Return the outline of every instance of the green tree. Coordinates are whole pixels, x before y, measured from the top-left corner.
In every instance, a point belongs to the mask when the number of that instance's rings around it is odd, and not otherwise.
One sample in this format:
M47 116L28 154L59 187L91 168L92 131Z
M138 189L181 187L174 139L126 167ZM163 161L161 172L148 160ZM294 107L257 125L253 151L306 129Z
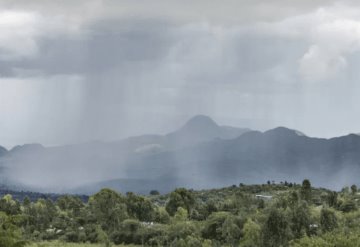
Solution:
M13 200L12 195L8 194L4 196L2 197L4 198L0 199L0 211L2 211L9 215L15 215L20 213L21 212L20 207L20 203L17 201Z
M140 234L139 235L139 230L141 227L140 223L138 220L130 219L125 219L121 224L119 228L112 233L110 237L112 241L116 244L122 244L120 243L131 244L142 244L142 238Z
M306 235L309 231L310 225L310 214L309 209L306 203L307 202L304 202L297 205L291 210L290 215L290 224L293 235L295 238L299 238Z
M166 233L166 242L161 245L164 246L168 246L168 244L170 244L175 240L184 240L189 236L195 237L196 238L200 237L199 231L199 227L195 222L189 221L183 221L179 222L174 222L168 226Z
M114 191L109 189L102 189L101 191L92 196L89 200L89 204L91 212L95 217L97 221L101 224L102 228L108 231L112 231L120 226L121 222L128 217L126 208L125 199L121 195Z
M298 191L291 191L289 195L288 196L288 203L291 208L296 207L298 205L299 201L299 196L297 192Z
M227 217L222 225L221 230L221 234L222 238L226 244L229 244L233 246L238 246L239 240L240 240L241 230L234 220L234 217Z
M342 232L337 233L331 232L329 233L323 234L319 236L307 237L302 238L298 240L296 240L291 243L291 247L356 247L360 246L360 237L358 233L359 232L352 232L347 234Z
M155 216L155 210L151 201L148 199L142 196L135 195L134 193L130 192L128 194L127 192L126 203L127 209L129 216L137 219L141 221L153 221Z
M49 228L50 225L53 220L57 217L57 213L58 213L55 206L54 205L51 200L47 200L40 198L42 199L38 199L36 203L31 204L31 206L27 208L24 208L24 212L27 218L29 224L31 224L35 229L43 232L44 231Z
M188 212L188 215L191 215L191 212L195 205L195 199L192 192L184 188L180 188L173 191L170 195L170 197L168 202L166 205L166 209L168 213L172 216L174 215L179 207L185 208Z
M187 210L181 207L180 206L174 216L174 220L178 222L185 221L188 219L188 214Z
M80 198L75 196L65 195L66 196L61 196L61 197L57 199L56 204L61 210L66 211L72 214L74 217L79 216L81 209L84 208L84 205Z
M111 246L109 237L108 236L106 232L102 230L103 229L99 226L96 226L95 234L96 236L96 242L101 243L106 247L110 247Z
M309 180L308 179L304 179L306 180L303 180L302 185L300 192L301 198L302 199L310 203L312 198L311 184Z
M352 185L351 187L351 191L352 195L355 195L357 192L357 186L356 185Z
M337 207L338 203L338 193L334 191L330 191L332 192L329 192L327 198L327 202L330 208L331 207Z
M31 201L28 196L25 196L24 200L23 201L23 206L26 207L30 207L31 203Z
M337 218L335 212L331 209L327 208L323 208L320 213L320 223L321 229L325 232L331 231L337 227Z
M0 212L0 247L20 247L25 246L26 242L21 239L22 238L20 229L16 226L14 217L12 216L7 216L4 212Z
M352 200L349 198L348 198L344 200L340 205L339 209L343 212L347 213L353 211L355 211L357 208L357 206L354 200Z
M241 239L240 246L243 247L255 247L260 246L261 242L260 240L261 238L261 229L260 225L255 222L250 218L249 218L244 225L243 230L244 237Z
M170 222L170 217L168 213L164 207L158 207L155 212L155 221L163 224L166 224Z
M222 243L234 244L238 240L240 239L242 225L245 223L241 219L228 212L215 212L210 215L206 221L203 228L202 235L205 239L209 239L216 240Z
M263 236L263 242L264 246L269 247L273 247L286 246L290 238L291 238L291 234L290 225L286 217L285 213L281 210L276 208L272 208L266 220L262 230Z
M158 195L160 195L160 192L156 190L151 190L149 194L153 196Z

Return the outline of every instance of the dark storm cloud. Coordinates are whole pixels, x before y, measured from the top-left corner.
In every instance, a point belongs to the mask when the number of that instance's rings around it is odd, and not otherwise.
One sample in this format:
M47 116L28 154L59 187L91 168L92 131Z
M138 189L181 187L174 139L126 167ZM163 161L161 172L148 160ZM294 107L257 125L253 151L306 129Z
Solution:
M15 61L2 61L1 69L4 73L3 76L16 76L16 72L12 69L36 70L48 75L59 74L82 74L89 75L102 73L115 67L126 70L135 68L136 63L155 63L160 59L165 56L174 38L171 33L170 25L166 23L146 21L137 21L134 23L130 20L110 20L89 24L88 28L90 33L81 38L75 39L69 37L43 38L38 41L38 46L39 52L37 56Z
M154 1L150 4L144 1L80 1L75 4L71 1L4 1L1 11L0 28L0 112L2 119L0 126L6 130L3 135L4 145L12 145L24 142L41 142L45 144L58 144L96 139L116 139L135 134L170 131L195 114L208 114L223 124L245 125L255 128L268 128L281 125L298 128L311 135L331 136L341 134L347 131L356 131L356 117L344 114L341 108L356 106L357 99L348 102L349 88L357 82L356 65L360 37L353 30L360 30L359 17L354 11L354 6L335 1L229 1L225 5L223 1ZM341 127L340 120L333 119L334 112L326 107L330 101L338 114L347 118L346 126ZM327 120L328 128L323 128L323 118ZM24 121L15 122L14 114ZM319 119L318 112L322 112L324 116Z

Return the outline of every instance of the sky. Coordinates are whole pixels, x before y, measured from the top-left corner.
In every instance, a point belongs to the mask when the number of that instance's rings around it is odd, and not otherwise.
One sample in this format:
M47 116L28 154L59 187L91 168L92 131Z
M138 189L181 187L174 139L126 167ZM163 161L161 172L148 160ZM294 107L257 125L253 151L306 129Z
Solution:
M279 126L285 126L299 130L310 136L330 137L360 132L360 81L360 13L357 1L305 0L300 1L272 0L263 1L255 0L178 0L128 0L110 1L104 0L64 1L0 0L0 145L7 147L25 143L39 143L50 146L85 142L95 140L114 140L147 133L166 133L179 127L189 118L198 114L208 115L220 124L263 130Z

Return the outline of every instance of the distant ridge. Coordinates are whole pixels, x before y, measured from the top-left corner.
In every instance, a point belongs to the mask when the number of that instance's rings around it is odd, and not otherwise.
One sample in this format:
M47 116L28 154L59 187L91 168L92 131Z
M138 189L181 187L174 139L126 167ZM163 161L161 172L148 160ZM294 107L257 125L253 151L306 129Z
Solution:
M43 145L36 143L32 143L34 144L30 144L18 145L14 147L9 151L10 153L19 152L29 152L40 151L45 149Z
M286 136L306 136L305 134L297 130L291 129L284 127L276 127L278 128L271 129L267 131L264 132L265 135L276 135L285 137Z
M177 130L164 135L146 135L131 137L115 143L125 145L131 149L130 151L134 151L138 153L157 153L165 151L178 149L196 145L205 142L211 141L217 138L224 139L230 139L235 138L251 130L247 128L239 128L227 126L220 126L208 116L202 115L197 115L188 120L182 127Z
M47 148L37 144L18 146L9 151L0 148L0 165L7 168L1 170L1 176L11 178L7 181L17 181L23 187L27 177L43 176L42 182L45 187L40 191L91 193L105 186L124 192L130 191L144 193L148 190L158 190L165 193L176 187L202 188L219 187L241 182L248 183L262 183L269 180L289 180L300 182L306 177L313 180L313 185L337 189L345 184L358 184L358 174L360 174L360 136L354 134L328 139L310 137L299 131L283 127L279 127L262 132L248 129L219 125L208 116L197 115L187 121L181 128L165 135L143 135L112 142L92 142L81 144Z

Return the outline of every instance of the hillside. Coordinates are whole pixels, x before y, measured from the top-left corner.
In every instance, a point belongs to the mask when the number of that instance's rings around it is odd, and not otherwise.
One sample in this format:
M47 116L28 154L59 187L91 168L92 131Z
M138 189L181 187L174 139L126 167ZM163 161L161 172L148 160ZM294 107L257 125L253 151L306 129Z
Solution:
M5 168L1 175L11 182L11 189L17 184L25 189L47 192L65 192L74 191L91 193L102 187L101 184L111 183L114 187L132 190L139 192L145 192L144 188L152 187L151 184L163 191L169 191L173 186L168 185L176 180L171 171L164 175L167 168L165 163L161 173L155 177L137 178L137 176L144 177L145 174L138 174L134 177L128 174L128 168L134 160L162 153L172 152L185 148L190 148L218 138L227 139L234 138L250 130L245 128L239 128L224 126L220 126L208 117L199 115L192 118L178 130L165 135L146 135L128 138L123 140L110 142L90 142L81 144L52 147L44 147L39 144L27 144L15 147L9 151L5 150L0 156L0 164ZM150 185L146 183L141 187L137 181L138 180L152 181ZM89 183L94 184L93 188L85 188ZM41 182L37 180L39 173L43 178ZM122 181L119 185L114 184L115 180ZM113 182L100 182L103 180L110 180ZM79 191L78 187L84 189ZM173 185L180 185L178 182ZM23 183L28 186L23 187ZM159 176L163 182L160 182Z
M360 137L352 135L329 139L312 138L293 130L281 127L263 133L255 131L248 132L235 139L227 140L216 140L204 143L195 147L143 157L135 157L129 161L128 172L131 176L143 173L150 177L162 174L170 176L175 176L177 180L190 187L201 188L209 186L209 181L217 186L223 186L242 181L246 183L257 183L268 180L282 180L289 179L300 182L303 177L309 177L319 186L334 188L338 188L344 184L358 183L357 175L360 171Z
M22 184L21 189L60 193L67 192L91 194L103 187L109 187L124 192L131 191L146 194L151 190L158 190L165 193L177 187L184 187L198 189L227 186L241 182L248 183L261 183L268 180L274 181L290 180L299 182L305 177L311 178L316 186L338 189L345 184L357 184L360 171L360 136L353 134L329 139L309 137L299 131L281 127L262 132L238 128L220 126L207 116L195 116L179 129L166 135L147 135L130 138L114 142L92 142L82 144L47 148L37 144L18 146L2 155L0 161L4 169L2 173L13 184ZM36 178L42 176L41 182Z

